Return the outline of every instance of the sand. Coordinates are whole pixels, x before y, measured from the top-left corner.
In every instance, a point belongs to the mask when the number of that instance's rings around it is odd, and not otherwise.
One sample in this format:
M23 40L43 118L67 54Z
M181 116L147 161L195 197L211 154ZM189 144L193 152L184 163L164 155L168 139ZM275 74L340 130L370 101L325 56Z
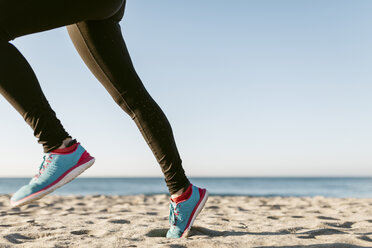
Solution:
M210 196L204 209L197 218L191 231L191 236L186 239L168 239L164 237L168 228L168 219L169 209L168 196L164 195L110 196L99 195L93 196L47 196L41 200L20 208L11 208L8 203L9 195L0 195L0 247L163 247L324 247L372 247L372 199L344 199L317 197L291 197L287 198L279 197L266 198L262 197L248 197Z

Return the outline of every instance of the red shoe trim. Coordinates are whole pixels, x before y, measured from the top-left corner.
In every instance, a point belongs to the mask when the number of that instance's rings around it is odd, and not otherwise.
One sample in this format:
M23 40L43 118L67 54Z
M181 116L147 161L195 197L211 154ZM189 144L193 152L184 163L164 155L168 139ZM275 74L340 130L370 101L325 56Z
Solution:
M91 157L87 151L84 151L84 152L79 160L77 164L68 170L63 174L55 181L49 185L42 189L37 192L34 193L22 199L17 201L18 202L27 199L40 193L46 190L54 185L60 181L70 172L76 168L89 161L94 158L92 157Z
M178 203L188 200L191 197L192 193L192 184L190 184L186 191L181 194L181 195L177 197L172 199L173 202Z
M59 154L57 155L64 154L69 154L75 152L77 148L80 143L76 143L74 144L69 147L64 148L60 149L56 149L50 152L52 154Z
M86 151L84 151L84 152L77 163L77 165L74 165L77 167L91 160L92 159L94 158Z
M200 199L199 200L192 212L187 224L184 231L186 231L188 228L195 213L202 200L203 200L206 192L206 189L203 189L199 188ZM180 236L182 237L184 233Z

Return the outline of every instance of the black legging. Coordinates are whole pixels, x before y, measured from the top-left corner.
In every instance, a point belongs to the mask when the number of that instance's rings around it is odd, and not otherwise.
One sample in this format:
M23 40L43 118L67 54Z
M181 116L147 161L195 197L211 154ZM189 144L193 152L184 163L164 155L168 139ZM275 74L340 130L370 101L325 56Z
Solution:
M125 6L125 0L15 0L0 0L0 92L21 115L34 131L39 143L43 145L44 151L48 152L60 146L63 140L70 136L65 130L43 94L37 79L31 67L21 54L9 41L21 36L68 25L68 32L76 48L86 64L111 95L115 101L135 122L159 163L165 176L165 181L171 194L188 185L189 182L182 167L181 160L174 139L171 127L166 117L160 108L145 89L133 66L121 33L119 22L123 17Z

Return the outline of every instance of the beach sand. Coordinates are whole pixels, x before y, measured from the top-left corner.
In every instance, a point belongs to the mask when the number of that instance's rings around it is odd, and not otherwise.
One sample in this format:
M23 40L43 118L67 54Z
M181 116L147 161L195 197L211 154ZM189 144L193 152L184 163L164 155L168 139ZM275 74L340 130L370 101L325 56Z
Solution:
M9 195L0 195L0 247L163 247L171 247L175 248L188 247L325 247L372 247L372 199L346 199L315 197L267 197L210 196L206 206L195 221L189 238L172 240L164 237L168 228L169 200L167 194L148 196L143 195L131 196L106 196L102 195L92 196L47 196L41 200L19 208L10 208L9 203Z

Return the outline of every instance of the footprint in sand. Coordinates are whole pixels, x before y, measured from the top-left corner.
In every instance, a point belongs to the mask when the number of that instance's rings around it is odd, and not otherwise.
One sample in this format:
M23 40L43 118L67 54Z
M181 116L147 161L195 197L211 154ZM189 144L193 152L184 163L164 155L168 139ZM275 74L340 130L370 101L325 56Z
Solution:
M117 219L119 220L109 220L108 222L116 224L129 224L130 222L130 221L122 219Z
M27 209L38 207L40 207L40 205L38 204L28 204L26 208Z
M101 217L97 217L97 219L108 219L108 217L104 216L99 216Z
M240 227L239 225L238 228L243 229L247 229L248 227L248 225L244 223L239 223Z
M365 235L358 237L360 239L365 241L372 242L372 238L369 237Z
M9 242L13 244L21 244L25 242L26 241L30 241L34 239L34 238L29 237L24 235L22 235L18 233L13 233L15 234L9 234L4 236L5 239Z
M317 216L318 219L329 220L339 220L339 219L331 217L323 216Z
M289 228L281 229L277 232L279 233L284 234L295 234L297 231L302 230L305 228L303 227L291 227L293 228Z
M282 205L276 204L274 205L266 205L270 207L270 210L280 210L281 208L282 207L286 205Z
M305 218L302 216L290 216L293 218Z
M206 206L205 209L218 209L221 207L217 206L211 205L213 206Z
M69 232L74 235L85 235L90 233L90 231L88 230L78 230L74 231Z
M272 216L267 216L268 219L278 220L279 218L280 217Z
M306 234L303 236L298 236L298 238L302 238L306 239L311 238L315 238L316 236L325 235L342 234L346 234L348 233L335 229L328 228L324 228L322 229L312 230L301 233L298 234Z
M158 215L158 213L156 212L146 212L146 215Z
M351 228L354 223L355 225L355 222L346 222L342 223L323 223L329 226L343 228Z

